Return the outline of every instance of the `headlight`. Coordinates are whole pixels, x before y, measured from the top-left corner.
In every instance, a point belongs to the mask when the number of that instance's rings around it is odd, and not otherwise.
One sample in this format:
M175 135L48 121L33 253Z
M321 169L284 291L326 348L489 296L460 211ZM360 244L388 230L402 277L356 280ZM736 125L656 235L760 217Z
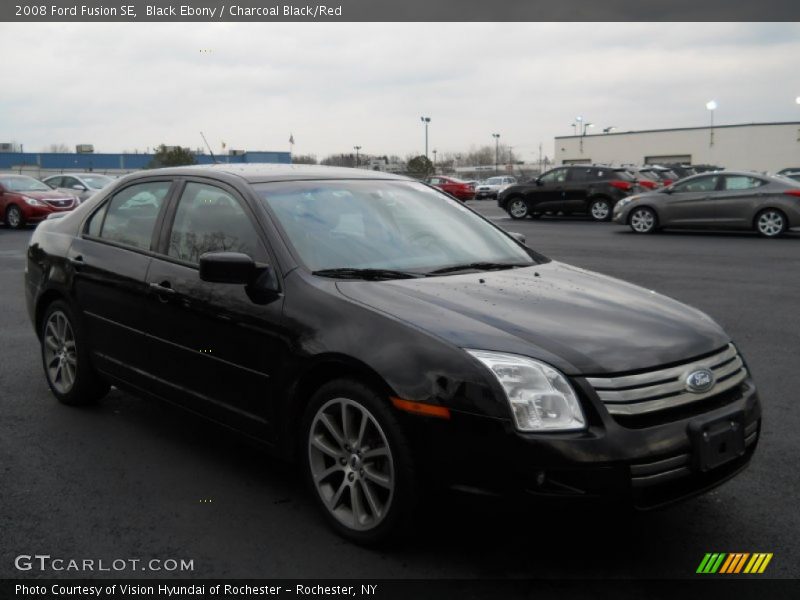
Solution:
M619 201L615 204L615 211L620 210L632 202L638 199L638 196L630 196L625 198L624 198Z
M544 363L528 358L516 355L495 352L466 349L468 353L486 366L492 373L503 388L510 405L516 426L521 431L566 431L585 429L586 423L580 404L569 382L559 371Z
M25 196L23 196L23 199L28 205L33 206L44 206L44 203L36 199Z

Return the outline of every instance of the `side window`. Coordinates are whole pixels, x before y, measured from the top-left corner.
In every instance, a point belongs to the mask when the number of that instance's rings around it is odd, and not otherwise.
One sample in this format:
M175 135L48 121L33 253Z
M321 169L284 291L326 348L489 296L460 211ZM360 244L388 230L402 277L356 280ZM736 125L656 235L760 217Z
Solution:
M567 169L556 169L544 174L541 178L542 183L560 183L565 181Z
M87 233L111 241L133 247L148 250L150 247L154 229L158 214L171 185L169 181L139 183L126 187L110 199L101 209L94 213L88 225Z
M47 180L46 183L48 186L54 189L61 187L61 182L63 178L61 177L55 177Z
M195 264L199 264L199 257L206 252L221 251L240 252L248 255L258 261L266 260L266 253L263 249L254 226L238 199L222 189L211 185L191 182L186 185L179 201L172 228L168 252L169 256Z
M674 192L681 193L690 192L688 193L707 192L714 191L717 185L718 175L701 177L682 182L678 184L674 187Z
M60 187L72 189L73 186L80 185L80 182L76 179L72 177L64 177L60 186Z
M573 168L568 170L568 180L574 182L578 182L585 181L591 177L591 170L582 168Z
M764 181L754 177L735 175L730 175L725 177L725 190L746 190L756 188L764 184Z

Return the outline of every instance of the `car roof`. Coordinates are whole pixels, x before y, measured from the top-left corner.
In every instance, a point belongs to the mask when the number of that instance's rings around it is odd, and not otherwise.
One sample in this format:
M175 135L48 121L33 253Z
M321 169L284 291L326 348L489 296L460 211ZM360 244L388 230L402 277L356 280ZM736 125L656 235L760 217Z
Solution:
M221 163L214 164L154 169L137 172L137 175L149 175L206 176L217 174L224 174L236 176L251 183L304 180L351 180L355 179L374 180L391 180L414 181L412 178L373 170L315 165L260 163L235 164Z

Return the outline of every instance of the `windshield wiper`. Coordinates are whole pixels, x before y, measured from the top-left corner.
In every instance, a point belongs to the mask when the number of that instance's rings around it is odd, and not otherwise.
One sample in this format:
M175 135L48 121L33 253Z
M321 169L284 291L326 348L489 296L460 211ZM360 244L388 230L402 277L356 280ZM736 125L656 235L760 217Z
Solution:
M533 266L528 264L510 263L476 262L471 263L456 265L445 267L428 272L427 275L442 274L466 270L502 270L528 266Z
M324 277L354 279L377 280L418 278L424 276L419 273L386 269L370 268L333 268L314 271L311 274Z

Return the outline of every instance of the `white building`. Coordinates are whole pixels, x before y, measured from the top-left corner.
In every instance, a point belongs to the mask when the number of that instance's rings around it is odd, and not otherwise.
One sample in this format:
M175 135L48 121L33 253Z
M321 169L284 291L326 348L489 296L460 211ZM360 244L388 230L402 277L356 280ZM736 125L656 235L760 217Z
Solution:
M800 167L800 122L778 122L655 130L565 136L555 137L555 164L586 164L597 163L610 165L680 163L707 164L733 169L774 172L787 167Z

